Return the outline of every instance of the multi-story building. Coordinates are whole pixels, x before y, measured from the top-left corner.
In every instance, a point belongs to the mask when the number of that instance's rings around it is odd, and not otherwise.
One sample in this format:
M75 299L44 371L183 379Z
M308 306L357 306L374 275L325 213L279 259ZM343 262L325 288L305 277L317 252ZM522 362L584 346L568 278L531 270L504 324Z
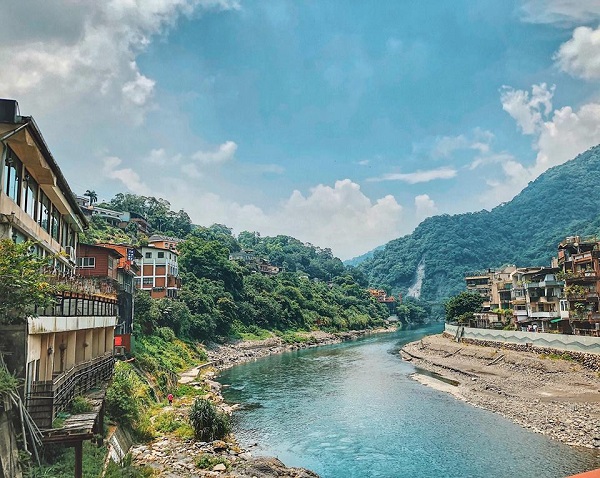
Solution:
M494 271L490 269L486 271L468 273L465 277L467 291L479 294L483 298L482 309L485 310L489 310L491 303L491 288L493 275Z
M48 257L54 273L49 280L62 284L51 306L33 311L31 315L12 325L1 326L0 347L8 367L24 384L23 394L28 409L40 427L50 428L57 413L68 408L73 398L97 386L112 375L113 363L113 338L118 312L116 290L91 278L75 277L77 237L87 223L66 180L32 117L20 116L15 100L0 100L0 237L9 238L17 242L29 240L35 243L31 253ZM80 455L81 440L91 438L101 413L90 420L85 432L70 437Z
M148 244L155 247L167 249L177 252L177 247L179 243L183 242L183 239L157 234L152 234L148 239Z
M568 328L575 334L600 336L600 311L599 307L600 289L600 242L595 238L583 238L579 236L572 236L567 238L559 244L557 264L561 270L565 283L564 298L561 305L564 318L568 318L568 325L564 324L564 328Z
M137 288L149 292L152 298L156 299L165 297L176 298L181 287L181 281L179 276L178 261L178 253L174 249L163 247L158 247L152 244L148 244L150 245L141 247L140 271L135 280Z

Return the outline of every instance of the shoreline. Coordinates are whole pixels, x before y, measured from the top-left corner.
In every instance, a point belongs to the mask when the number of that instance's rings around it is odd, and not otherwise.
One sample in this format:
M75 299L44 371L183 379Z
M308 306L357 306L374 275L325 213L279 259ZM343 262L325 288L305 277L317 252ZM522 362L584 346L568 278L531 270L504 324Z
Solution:
M527 429L547 436L571 446L578 446L600 450L600 375L572 361L550 357L539 356L533 353L455 342L447 336L441 334L426 337L419 341L406 344L400 352L402 358L425 370L457 383L452 385L434 377L415 372L411 377L420 383L451 394L456 398L475 406L497 413Z
M271 478L275 476L283 478L319 478L319 475L305 468L288 467L277 458L252 454L252 447L242 448L233 432L224 440L217 440L210 443L196 441L195 439L182 439L166 433L147 444L134 445L130 450L134 463L153 467L156 477L175 478L216 477L223 476L241 478ZM209 363L200 365L180 374L179 383L209 390L203 397L212 401L218 409L230 415L238 408L238 404L226 404L221 392L222 386L217 380L219 371L271 355L289 351L340 343L371 334L396 332L396 327L344 332L334 334L318 331L308 333L306 342L288 344L278 337L255 341L239 341L232 344L214 345L207 349ZM200 469L195 464L195 460L202 455L226 460L228 465L222 468L216 465L210 469ZM182 416L186 415L190 404L180 400L179 404L165 407L165 411L175 411Z

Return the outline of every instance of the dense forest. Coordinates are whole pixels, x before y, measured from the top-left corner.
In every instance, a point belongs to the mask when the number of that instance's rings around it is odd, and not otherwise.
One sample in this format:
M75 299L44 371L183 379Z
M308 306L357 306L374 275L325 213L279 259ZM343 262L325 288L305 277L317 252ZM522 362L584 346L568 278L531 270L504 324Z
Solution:
M320 329L334 331L368 328L381 325L392 311L369 294L367 275L353 267L344 265L339 258L334 257L330 249L307 244L289 236L261 237L258 232L241 232L236 238L229 227L217 224L208 227L194 226L185 211L173 212L167 200L128 194L119 194L109 202L100 205L117 210L132 211L143 215L157 232L182 238L183 242L178 245L180 273L183 285L178 302L167 299L152 300L144 293L136 294L135 321L138 335L149 336L166 327L171 328L177 337L194 341L221 340L230 337L251 335L262 336L266 330L281 333L300 330ZM89 228L82 237L83 242L93 243L101 241L124 242L140 245L147 243L148 238L133 227L124 231L110 226L101 218L93 217ZM274 276L261 275L252 264L229 260L229 254L242 250L252 249L256 256L280 267L282 272ZM412 300L398 307L399 319L405 322L425 321L429 315L428 308Z
M429 218L422 222L413 233L390 242L357 266L372 283L405 294L414 282L419 264L423 265L425 273L421 291L421 299L439 303L464 289L464 273L513 264L520 266L548 265L556 252L558 243L568 235L593 235L600 231L600 189L595 182L600 173L600 145L566 163L548 170L534 181L510 202L500 205L492 210L458 215L442 215Z

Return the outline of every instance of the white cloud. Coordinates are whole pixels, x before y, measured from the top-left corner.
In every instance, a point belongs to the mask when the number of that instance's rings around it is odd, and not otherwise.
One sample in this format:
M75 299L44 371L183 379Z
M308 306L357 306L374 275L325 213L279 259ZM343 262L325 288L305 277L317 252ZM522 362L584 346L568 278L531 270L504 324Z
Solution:
M153 95L155 82L141 73L135 60L138 54L147 48L153 37L163 34L174 25L181 15L189 15L200 8L240 8L236 1L194 0L157 0L149 2L138 0L111 0L79 4L70 0L59 0L50 3L34 1L22 2L3 11L3 31L0 35L0 61L3 66L0 70L0 96L18 98L39 114L43 111L52 109L59 105L63 108L68 104L76 105L80 111L88 104L91 109L100 107L113 114L124 111L140 120ZM51 18L48 24L44 21L31 22L32 18ZM18 32L10 25L20 25Z
M184 207L189 213L195 223L207 225L217 222L233 225L237 233L243 230L258 230L264 235L286 234L322 247L330 247L335 254L345 259L361 254L397 237L403 232L409 232L402 221L403 209L390 194L373 202L361 191L360 186L348 179L336 181L333 187L321 184L315 187L306 196L296 189L288 199L277 205L271 210L265 210L253 204L241 204L211 192L200 192L183 184L176 193L176 199L170 202L178 207ZM188 199L194 197L193 202Z
M423 171L421 170L411 173L389 173L376 178L370 178L367 180L373 182L388 181L401 181L412 184L427 182L438 179L450 179L455 177L457 173L455 169L444 167L431 170L427 170Z
M454 152L462 150L473 150L482 153L486 153L490 151L490 145L494 138L494 134L489 131L475 128L470 136L463 134L456 136L445 136L437 138L431 153L434 158L449 158Z
M192 159L197 162L204 165L211 165L224 163L232 160L238 147L236 143L232 141L228 141L218 146L215 150L209 151L198 151L192 155Z
M561 45L554 58L560 69L574 76L589 80L600 79L600 28L594 30L588 27L578 27L573 32L572 38Z
M584 23L595 22L600 19L600 0L524 0L522 6L523 20L533 23L555 23L565 25L580 24Z
M136 194L143 195L149 195L151 191L147 185L141 181L139 174L130 168L126 168L116 169L123 162L120 158L112 156L103 159L103 172L105 176L110 179L115 179L121 181L124 186L130 191Z
M501 93L501 101L503 109L515 120L524 134L533 134L539 126L543 118L549 114L552 108L552 99L555 88L554 86L548 88L545 82L540 84L532 86L531 96L528 91L520 90L516 90L507 86L503 86Z
M157 149L152 149L148 155L145 160L150 163L162 166L171 166L180 162L182 156L179 154L172 156L168 155L164 148L159 148Z
M419 221L434 215L438 213L438 209L433 200L427 194L423 194L415 197L414 202L415 206L416 216Z

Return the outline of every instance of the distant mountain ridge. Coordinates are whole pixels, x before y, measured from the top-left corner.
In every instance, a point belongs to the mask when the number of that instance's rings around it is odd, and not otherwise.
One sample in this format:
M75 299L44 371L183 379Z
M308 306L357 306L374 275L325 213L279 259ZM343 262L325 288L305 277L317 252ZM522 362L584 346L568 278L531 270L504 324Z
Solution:
M440 302L464 289L464 276L466 272L514 264L521 266L549 265L552 257L556 255L557 245L567 235L593 235L600 231L600 145L590 149L564 164L551 168L532 182L514 199L491 210L457 215L441 215L425 219L411 234L391 241L358 265L373 285L390 286L393 292L407 293L417 280L417 274L421 279L420 298L435 302Z

